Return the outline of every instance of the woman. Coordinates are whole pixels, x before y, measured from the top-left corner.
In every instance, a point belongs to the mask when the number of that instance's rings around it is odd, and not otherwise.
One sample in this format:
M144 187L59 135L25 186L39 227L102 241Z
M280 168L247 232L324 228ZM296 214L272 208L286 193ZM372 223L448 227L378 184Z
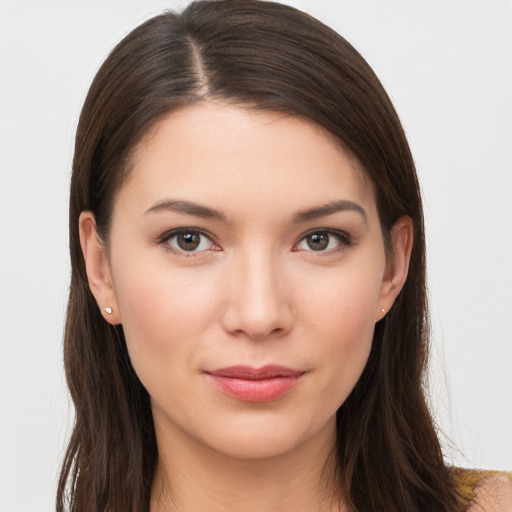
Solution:
M492 509L511 501L511 490L502 478L488 478L473 492L480 475L459 473L446 467L424 396L423 381L428 345L423 220L419 190L407 141L391 103L371 69L345 40L317 21L289 7L267 2L227 1L193 3L180 15L165 13L138 27L116 47L96 76L85 102L77 133L71 190L70 230L73 271L65 339L66 371L76 410L76 423L61 474L57 508L84 511L151 510L262 510L375 511Z

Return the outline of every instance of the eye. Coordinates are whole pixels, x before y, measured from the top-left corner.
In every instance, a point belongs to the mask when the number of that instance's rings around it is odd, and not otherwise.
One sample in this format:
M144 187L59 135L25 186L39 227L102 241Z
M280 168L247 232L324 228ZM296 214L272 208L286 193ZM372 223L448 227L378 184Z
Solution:
M297 250L302 250L318 252L325 252L343 248L351 245L350 239L348 235L342 232L326 230L308 232L299 242L296 246Z
M195 253L217 248L216 244L206 235L199 230L189 229L181 229L169 232L161 238L161 243L166 244L169 248L171 250L178 253Z

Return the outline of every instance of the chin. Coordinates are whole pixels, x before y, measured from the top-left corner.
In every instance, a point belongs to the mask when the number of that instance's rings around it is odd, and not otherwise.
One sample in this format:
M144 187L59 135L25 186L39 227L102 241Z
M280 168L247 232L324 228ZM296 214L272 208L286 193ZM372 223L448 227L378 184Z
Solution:
M289 455L294 452L298 454L303 450L324 448L327 444L331 449L335 439L335 415L323 421L318 421L318 418L311 418L309 422L286 415L286 417L266 417L261 415L257 418L241 418L229 424L209 424L210 429L199 441L208 446L217 453L237 460L260 460Z

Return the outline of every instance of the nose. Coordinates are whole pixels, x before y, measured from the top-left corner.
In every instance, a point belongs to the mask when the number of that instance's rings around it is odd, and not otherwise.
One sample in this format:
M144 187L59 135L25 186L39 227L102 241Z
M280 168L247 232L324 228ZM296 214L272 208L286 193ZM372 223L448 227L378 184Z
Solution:
M223 283L224 290L227 295L222 316L223 328L230 333L239 336L246 336L254 340L261 340L274 336L281 336L290 332L293 324L293 319L286 277L284 270L275 257L269 254L259 254L252 250L251 255L240 256L230 265L229 276Z

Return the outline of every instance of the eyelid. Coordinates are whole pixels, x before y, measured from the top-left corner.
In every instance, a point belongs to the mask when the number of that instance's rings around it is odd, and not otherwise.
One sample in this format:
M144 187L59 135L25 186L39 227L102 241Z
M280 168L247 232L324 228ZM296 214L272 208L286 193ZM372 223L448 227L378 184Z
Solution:
M187 257L196 256L201 253L211 250L222 250L215 238L212 234L200 228L190 227L179 227L167 231L161 235L156 239L156 243L164 246L165 249L172 253ZM296 252L303 250L307 252L317 253L319 255L324 254L328 254L346 249L354 244L353 238L346 231L330 228L315 228L303 233L294 245L292 250ZM211 243L213 247L197 251L187 251L176 248L168 244L169 240L183 233L197 233L207 238ZM313 234L328 234L338 239L339 243L337 247L327 250L315 251L312 249L299 249L298 246L304 239Z
M156 239L156 243L163 246L168 251L181 256L192 257L209 250L222 250L213 236L209 233L201 228L189 227L181 227L168 230ZM187 251L176 248L172 246L168 243L171 239L183 233L196 233L208 239L214 247L198 251Z
M315 253L319 255L326 254L330 254L333 252L341 251L346 249L354 245L354 241L351 235L349 235L346 231L330 228L317 228L306 231L308 232L302 234L294 246L294 250L297 251L303 250L307 252ZM326 250L320 251L315 251L312 249L298 249L298 245L303 241L309 236L314 234L328 234L333 236L337 238L340 242L338 246L334 248Z

